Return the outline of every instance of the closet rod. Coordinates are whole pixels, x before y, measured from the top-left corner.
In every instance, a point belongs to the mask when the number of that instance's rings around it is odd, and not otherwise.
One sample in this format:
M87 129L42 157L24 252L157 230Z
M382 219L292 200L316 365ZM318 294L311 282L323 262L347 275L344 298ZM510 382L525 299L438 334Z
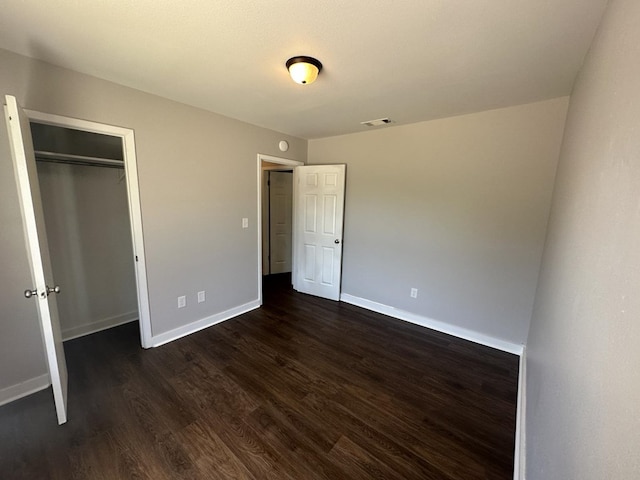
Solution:
M34 151L36 160L40 161L58 163L72 164L88 166L98 166L112 168L119 168L124 169L124 161L120 160L108 159L96 157L76 155L42 151Z

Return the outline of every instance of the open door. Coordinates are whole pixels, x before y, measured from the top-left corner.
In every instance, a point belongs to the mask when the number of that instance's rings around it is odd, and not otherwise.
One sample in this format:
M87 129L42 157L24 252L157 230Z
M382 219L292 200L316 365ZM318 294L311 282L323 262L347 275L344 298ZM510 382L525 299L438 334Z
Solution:
M57 415L58 423L63 425L67 420L67 371L56 302L54 293L59 293L59 287L54 285L45 228L44 219L29 120L16 101L15 97L6 95L5 115L9 133L10 144L19 196L27 249L33 284L29 286L25 292L26 297L36 301L38 313L42 328L43 339Z
M294 249L295 249L293 278L294 290L333 300L339 300L341 279L343 222L344 212L345 184L345 165L313 165L294 167Z

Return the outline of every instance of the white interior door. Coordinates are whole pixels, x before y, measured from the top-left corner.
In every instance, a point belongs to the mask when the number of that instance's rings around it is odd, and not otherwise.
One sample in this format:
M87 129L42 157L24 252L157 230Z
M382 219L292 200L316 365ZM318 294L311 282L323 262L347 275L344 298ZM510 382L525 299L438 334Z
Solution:
M49 294L54 292L54 284L48 248L33 146L28 118L24 113L13 96L6 95L5 114L9 132L10 144L19 196L27 249L33 284L28 286L29 292L24 293L31 296L27 301L36 301L41 325L50 378L53 390L55 405L59 425L67 421L67 371L55 296Z
M269 203L270 209L269 215L270 223L270 273L280 273L291 272L292 266L292 190L293 192L292 172L284 172L270 171L269 190L270 199Z
M293 277L294 290L334 300L339 300L341 279L343 222L345 190L345 165L312 165L295 167L294 172L294 233L295 257Z

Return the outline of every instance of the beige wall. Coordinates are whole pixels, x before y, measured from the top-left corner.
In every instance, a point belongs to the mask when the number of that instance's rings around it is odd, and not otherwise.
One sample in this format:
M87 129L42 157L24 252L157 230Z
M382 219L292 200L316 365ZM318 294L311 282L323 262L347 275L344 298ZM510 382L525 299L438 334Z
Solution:
M25 108L130 128L135 131L153 334L160 334L257 299L257 153L277 155L279 140L289 141L288 158L305 161L307 141L254 126L118 85L0 50L0 92L15 95ZM0 207L3 245L0 278L2 300L0 330L2 360L0 364L0 390L19 381L45 372L35 306L22 298L22 291L30 285L20 218L6 133L3 125L0 148L0 171L2 203ZM196 304L196 293L199 289L207 291L207 302ZM187 295L187 308L177 310L178 295ZM242 217L249 217L249 229L241 229Z
M577 479L588 480L637 478L640 471L640 347L640 29L640 3L636 0L612 0L575 86L570 105L539 284L527 347L527 480Z
M560 99L362 133L309 141L309 163L347 163L347 175L342 292L415 314L517 344L524 343L531 314L552 190L568 99ZM419 288L418 299L412 299L409 294L412 287Z

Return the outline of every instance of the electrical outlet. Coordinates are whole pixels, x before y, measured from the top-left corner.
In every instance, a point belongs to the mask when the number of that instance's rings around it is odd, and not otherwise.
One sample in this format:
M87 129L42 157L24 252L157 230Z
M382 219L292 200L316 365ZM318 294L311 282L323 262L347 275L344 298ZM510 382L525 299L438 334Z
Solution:
M248 218L242 218L242 228L244 229L248 228Z
M199 291L197 294L197 299L198 303L202 303L205 302L206 298L205 295L205 291Z
M178 308L182 308L186 307L186 296L179 296L178 299Z
M410 295L411 298L417 298L418 294L418 289L416 288L411 288Z

